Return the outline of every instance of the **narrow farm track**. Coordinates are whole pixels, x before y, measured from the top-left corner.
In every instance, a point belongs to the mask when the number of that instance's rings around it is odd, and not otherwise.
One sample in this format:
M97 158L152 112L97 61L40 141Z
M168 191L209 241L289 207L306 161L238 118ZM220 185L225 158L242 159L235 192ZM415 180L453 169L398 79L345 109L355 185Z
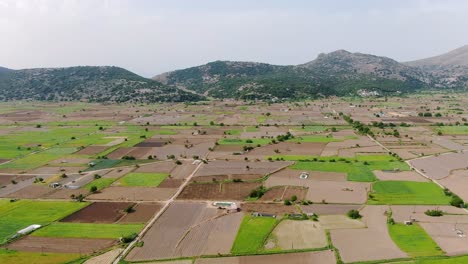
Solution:
M137 238L128 245L116 258L113 263L114 264L118 264L130 251L133 247L144 235L151 227L156 221L167 209L174 201L175 199L182 191L190 181L192 177L193 177L203 164L201 161L197 166L192 172L186 179L179 188L173 195L170 199L164 202L162 202L163 206L160 211L153 216L153 217L146 225L139 234Z

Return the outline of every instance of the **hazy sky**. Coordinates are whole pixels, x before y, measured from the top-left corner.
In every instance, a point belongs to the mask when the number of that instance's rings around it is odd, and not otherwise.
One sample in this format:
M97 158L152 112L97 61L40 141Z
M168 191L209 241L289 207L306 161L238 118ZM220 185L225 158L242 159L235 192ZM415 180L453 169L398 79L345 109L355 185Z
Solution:
M0 65L14 69L40 67L58 67L78 65L114 65L126 68L147 77L163 72L202 64L215 60L239 60L256 61L277 64L298 64L312 60L320 53L341 49L390 57L402 61L417 59L442 53L468 43L468 1L443 0L439 1L395 0L382 1L368 0L313 1L309 0L231 0L169 0L165 1L151 0L61 0L0 0Z

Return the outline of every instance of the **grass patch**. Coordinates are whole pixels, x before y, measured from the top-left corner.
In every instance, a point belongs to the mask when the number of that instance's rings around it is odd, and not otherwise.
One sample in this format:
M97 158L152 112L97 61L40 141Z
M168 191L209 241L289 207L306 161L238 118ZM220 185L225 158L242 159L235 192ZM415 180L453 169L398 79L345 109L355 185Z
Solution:
M254 253L259 251L263 249L264 242L278 221L274 218L268 217L254 217L248 215L244 217L233 245L231 252L234 254L250 253Z
M242 139L233 138L223 138L218 141L218 144L223 145L266 145L270 143L271 143L271 139L265 138Z
M422 227L415 223L416 224L411 225L397 224L392 225L388 225L390 235L393 240L401 250L409 254L410 257L417 257L428 256L443 255L444 253L426 232Z
M168 174L164 173L129 173L119 180L120 185L123 186L142 186L155 187L159 186L160 183L169 176Z
M112 178L98 178L100 179L96 179L83 186L83 188L89 191L91 191L90 190L92 186L96 186L98 191L103 189L111 185L116 179Z
M58 159L65 155L71 154L77 150L76 148L51 148L34 154L28 155L24 157L2 165L0 165L0 169L32 169L46 164L51 161Z
M144 224L105 224L83 223L66 223L56 222L42 228L32 233L33 236L44 237L57 237L80 238L104 238L115 239L132 234L133 233L138 233L144 226Z
M399 181L380 181L373 184L373 190L367 204L394 204L429 205L444 205L449 204L450 197L446 196L441 188L433 182L421 182Z
M80 254L58 253L50 253L28 252L23 252L12 250L5 249L1 248L0 251L0 263L30 264L32 263L37 264L63 263L68 263L72 261L80 258Z
M444 134L464 135L468 135L468 126L442 126L434 128L435 132L440 131Z
M166 129L160 129L158 130L154 130L153 132L157 135L175 135L178 133L172 130Z
M293 169L317 171L332 172L338 172L347 173L347 181L370 182L378 180L372 171L377 170L392 170L396 169L403 170L409 170L409 166L405 163L397 160L390 156L357 156L353 159L349 158L333 157L325 157L293 155L293 156L276 155L271 157L272 159L297 160L299 161L290 167Z
M13 235L19 230L33 224L45 225L62 218L88 205L89 203L45 201L20 200L16 202L11 202L8 200L0 200L0 244L4 243L7 239Z

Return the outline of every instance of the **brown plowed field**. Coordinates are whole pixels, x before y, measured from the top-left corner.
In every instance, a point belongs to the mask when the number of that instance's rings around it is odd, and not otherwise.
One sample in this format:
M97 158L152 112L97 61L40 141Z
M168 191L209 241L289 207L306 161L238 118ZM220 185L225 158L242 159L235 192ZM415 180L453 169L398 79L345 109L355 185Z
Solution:
M2 186L10 184L12 180L18 182L29 179L33 178L35 176L24 176L6 175L0 175L0 186Z
M216 264L220 263L227 264L283 264L287 263L300 264L335 264L336 260L333 251L328 250L326 251L309 252L301 253L280 254L268 255L249 256L233 257L214 258L210 258L200 259L196 260L195 264Z
M233 161L215 160L217 161L212 161L207 164L204 164L196 174L196 176L206 176L226 174L226 175L233 174L259 174L264 175L278 170L292 164L292 162L281 161L275 162L257 162L237 161ZM249 169L246 169L248 165Z
M122 147L124 148L119 148L106 156L110 159L120 159L128 153L133 150L133 148L127 147Z
M28 236L16 241L9 245L8 244L8 249L21 251L36 252L72 253L89 254L108 248L117 243L117 240L107 239L97 239L75 238L63 238L43 237Z
M216 179L216 181L231 180L235 179L248 180L254 180L258 179L263 178L263 175L259 174L231 174L229 175L219 175L203 176L199 176L192 178L192 181L201 182L213 182L213 179Z
M107 188L106 188L99 192L88 196L89 199L94 200L103 200L126 201L160 201L169 199L176 191L177 189L173 188L135 187L116 187L112 186Z
M134 208L135 211L127 214L117 222L121 223L145 223L151 219L162 207L162 205L158 203L138 203Z
M307 188L296 186L277 186L279 187L274 187L266 192L260 199L260 201L280 201L286 199L290 199L293 195L297 196L297 200L300 201L305 199L307 192Z
M240 207L241 207L242 211L243 211L247 213L256 212L272 214L281 215L288 213L288 214L293 213L297 213L299 212L296 206L287 206L282 204L276 203L268 203L253 202L249 203L242 203Z
M168 208L148 231L142 239L145 244L141 247L136 247L128 254L126 259L130 261L135 261L150 260L180 257L181 251L177 252L177 247L190 229L218 215L221 212L215 208L208 208L206 203L194 202L176 202L171 204Z
M53 193L57 190L46 186L34 184L33 184L29 186L28 186L17 191L6 196L4 196L10 198L31 199L35 199L43 197Z
M160 188L178 188L184 181L184 179L177 179L167 178L159 185L157 186Z
M239 200L243 200L249 196L250 192L261 185L261 183L255 182L242 182L238 183L205 183L201 184L197 183L192 183L187 185L177 198L177 199L198 200Z
M351 229L341 229L331 230L331 236L333 244L338 248L343 261L348 262L367 261L385 259L406 258L407 254L401 251L395 244L388 233L387 226L387 218L384 212L389 210L389 206L367 206L360 212L363 216L362 221L367 224L367 228Z
M262 156L277 155L278 153L282 155L310 155L319 156L327 143L313 143L305 142L300 144L291 142L280 142L282 143L268 145L253 149L252 151L248 152L248 155L257 156Z
M114 223L119 219L125 214L124 210L128 207L135 204L134 203L116 202L96 202L62 219L61 222L67 222L90 223Z
M314 213L320 215L343 215L347 213L349 211L353 209L356 210L363 206L359 205L354 205L334 204L314 204L310 205L302 205L301 207L304 212L309 213Z
M76 154L81 155L93 155L98 154L104 151L109 147L106 146L89 146L77 152L76 153Z

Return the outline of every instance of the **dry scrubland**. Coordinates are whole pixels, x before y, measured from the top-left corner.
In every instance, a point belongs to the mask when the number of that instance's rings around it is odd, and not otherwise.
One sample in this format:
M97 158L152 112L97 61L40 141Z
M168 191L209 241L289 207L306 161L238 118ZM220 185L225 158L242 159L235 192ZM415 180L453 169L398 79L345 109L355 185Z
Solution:
M468 214L461 207L468 198L467 185L468 122L467 95L424 94L405 98L338 98L292 103L209 102L196 104L109 105L78 103L48 103L28 102L0 103L0 263L69 263L109 263L117 257L129 262L187 263L326 263L370 261L393 262L397 260L420 263L453 263L463 263L467 251ZM11 238L17 231L33 224L43 225L40 229L21 237ZM226 210L212 205L216 201L234 201L240 210ZM353 219L347 215L352 209L360 213ZM442 216L428 216L428 209ZM414 221L412 226L404 225L405 221Z

